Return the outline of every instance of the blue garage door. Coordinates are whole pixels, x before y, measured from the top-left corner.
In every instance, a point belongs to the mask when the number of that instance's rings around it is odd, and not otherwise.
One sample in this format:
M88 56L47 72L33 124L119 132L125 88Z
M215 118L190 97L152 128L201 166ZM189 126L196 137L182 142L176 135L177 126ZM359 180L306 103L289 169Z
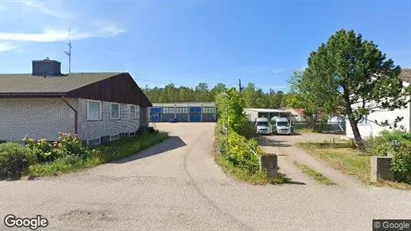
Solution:
M190 107L190 122L201 122L201 107Z
M161 107L154 107L150 108L150 121L153 122L161 122L161 117L162 111Z

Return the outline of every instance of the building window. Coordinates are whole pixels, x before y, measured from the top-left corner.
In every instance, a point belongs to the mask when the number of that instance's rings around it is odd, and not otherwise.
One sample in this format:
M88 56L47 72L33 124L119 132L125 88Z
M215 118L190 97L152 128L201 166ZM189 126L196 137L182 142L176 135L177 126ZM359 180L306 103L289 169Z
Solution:
M112 103L110 105L110 118L113 119L120 119L120 104Z
M206 107L202 108L203 113L205 113L210 114L215 113L215 108L213 107Z
M175 108L173 107L167 107L163 108L163 113L166 114L171 114L175 113Z
M131 119L135 119L136 117L136 106L134 105L130 105L129 110L129 118Z
M97 101L87 101L87 120L101 120L101 102Z

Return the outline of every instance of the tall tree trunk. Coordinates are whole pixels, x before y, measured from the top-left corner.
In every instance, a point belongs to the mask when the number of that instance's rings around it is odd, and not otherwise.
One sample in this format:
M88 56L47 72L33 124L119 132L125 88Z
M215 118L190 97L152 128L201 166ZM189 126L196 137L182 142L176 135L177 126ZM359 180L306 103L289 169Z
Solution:
M350 100L350 93L348 89L344 86L343 85L344 93L343 91L343 96L346 106L346 114L348 117L353 133L355 141L360 151L360 152L364 153L366 151L363 139L362 138L358 128L358 120L352 118L353 111L352 110L352 103Z
M357 122L349 116L349 120L353 133L355 141L358 146L359 150L363 153L366 151L365 147L364 142L359 131Z

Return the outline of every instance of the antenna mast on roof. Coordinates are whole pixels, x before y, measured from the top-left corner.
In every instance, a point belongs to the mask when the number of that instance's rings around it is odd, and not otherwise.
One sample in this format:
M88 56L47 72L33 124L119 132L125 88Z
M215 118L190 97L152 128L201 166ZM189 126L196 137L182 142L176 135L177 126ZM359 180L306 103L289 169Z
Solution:
M69 73L71 73L71 53L72 55L71 50L72 46L71 41L71 27L69 27L69 41L67 45L68 45L68 51L63 52L67 55L68 55L69 59Z

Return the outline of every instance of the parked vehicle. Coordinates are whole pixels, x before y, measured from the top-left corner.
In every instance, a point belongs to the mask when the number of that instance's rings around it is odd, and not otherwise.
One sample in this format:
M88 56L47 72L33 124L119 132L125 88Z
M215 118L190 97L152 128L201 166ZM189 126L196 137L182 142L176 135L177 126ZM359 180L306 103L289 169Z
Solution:
M291 127L289 121L285 118L278 117L274 117L271 119L271 123L273 127L274 133L279 134L287 134L287 135L291 134Z
M257 134L264 134L269 135L273 133L272 125L271 125L270 121L266 118L257 118L255 123L256 131Z

